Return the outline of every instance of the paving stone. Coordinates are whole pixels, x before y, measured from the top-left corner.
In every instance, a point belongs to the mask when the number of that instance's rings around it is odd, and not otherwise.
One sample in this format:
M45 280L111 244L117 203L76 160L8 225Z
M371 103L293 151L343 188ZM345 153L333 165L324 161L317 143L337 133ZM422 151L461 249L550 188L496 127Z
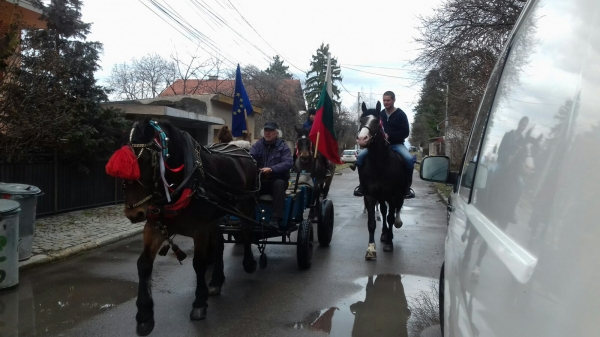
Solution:
M115 236L115 234L143 227L143 223L139 224L132 224L124 217L122 204L104 207L46 217L36 220L32 251L35 254L41 254L71 247L107 237Z

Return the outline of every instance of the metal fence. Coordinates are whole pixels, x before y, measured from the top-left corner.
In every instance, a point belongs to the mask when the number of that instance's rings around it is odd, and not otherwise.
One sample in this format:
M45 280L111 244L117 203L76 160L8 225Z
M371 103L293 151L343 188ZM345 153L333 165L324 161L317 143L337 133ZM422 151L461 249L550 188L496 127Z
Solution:
M124 200L123 192L118 180L109 176L104 172L107 161L98 161L88 166L89 172L83 172L72 166L54 159L50 159L46 162L24 163L0 163L0 182L30 184L40 188L44 195L38 199L37 212L38 216L119 203Z

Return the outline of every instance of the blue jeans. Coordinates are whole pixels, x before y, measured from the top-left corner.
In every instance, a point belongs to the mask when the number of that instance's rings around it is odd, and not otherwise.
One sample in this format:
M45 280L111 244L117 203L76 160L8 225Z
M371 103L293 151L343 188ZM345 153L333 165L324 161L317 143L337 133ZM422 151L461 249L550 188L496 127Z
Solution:
M403 157L406 164L406 168L410 170L414 169L414 165L413 158L410 154L407 148L402 144L396 144L394 145L390 145L393 151L399 154ZM369 150L365 148L359 153L356 164L358 166L362 166Z

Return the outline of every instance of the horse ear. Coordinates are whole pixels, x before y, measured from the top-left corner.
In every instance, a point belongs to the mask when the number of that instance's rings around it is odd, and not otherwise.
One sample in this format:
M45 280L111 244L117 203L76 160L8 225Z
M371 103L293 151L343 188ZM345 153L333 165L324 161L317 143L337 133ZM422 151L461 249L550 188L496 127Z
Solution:
M381 110L381 105L380 101L377 101L376 108L377 112L380 112Z
M364 115L367 111L367 108L365 102L363 102L361 106L361 108Z

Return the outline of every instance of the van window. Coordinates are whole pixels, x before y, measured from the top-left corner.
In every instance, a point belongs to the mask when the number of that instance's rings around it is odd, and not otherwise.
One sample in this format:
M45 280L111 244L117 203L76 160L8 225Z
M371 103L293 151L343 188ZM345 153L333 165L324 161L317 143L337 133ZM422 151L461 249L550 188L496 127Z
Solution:
M482 104L465 162L466 167L461 184L461 196L466 197L470 191L470 202L498 227L518 242L526 244L543 234L544 228L550 220L552 202L557 193L557 174L569 152L568 148L574 134L589 127L598 118L583 118L580 110L587 107L592 111L597 111L597 101L592 98L599 92L600 85L597 74L597 61L600 57L600 49L589 47L600 45L600 21L593 18L595 10L582 10L585 6L574 6L569 2L561 2L554 6L535 6L534 13L521 23L521 28L511 41L511 48L490 110L488 101ZM472 177L469 165L477 166ZM483 133L483 124L487 124Z
M345 150L343 153L343 155L354 155L356 151L352 150Z
M473 129L466 154L460 179L460 185L459 194L465 201L470 202L470 198L476 170L481 141L484 135L489 118L489 114L496 94L498 82L503 69L506 57L510 51L510 45L503 53L493 72L482 101Z

